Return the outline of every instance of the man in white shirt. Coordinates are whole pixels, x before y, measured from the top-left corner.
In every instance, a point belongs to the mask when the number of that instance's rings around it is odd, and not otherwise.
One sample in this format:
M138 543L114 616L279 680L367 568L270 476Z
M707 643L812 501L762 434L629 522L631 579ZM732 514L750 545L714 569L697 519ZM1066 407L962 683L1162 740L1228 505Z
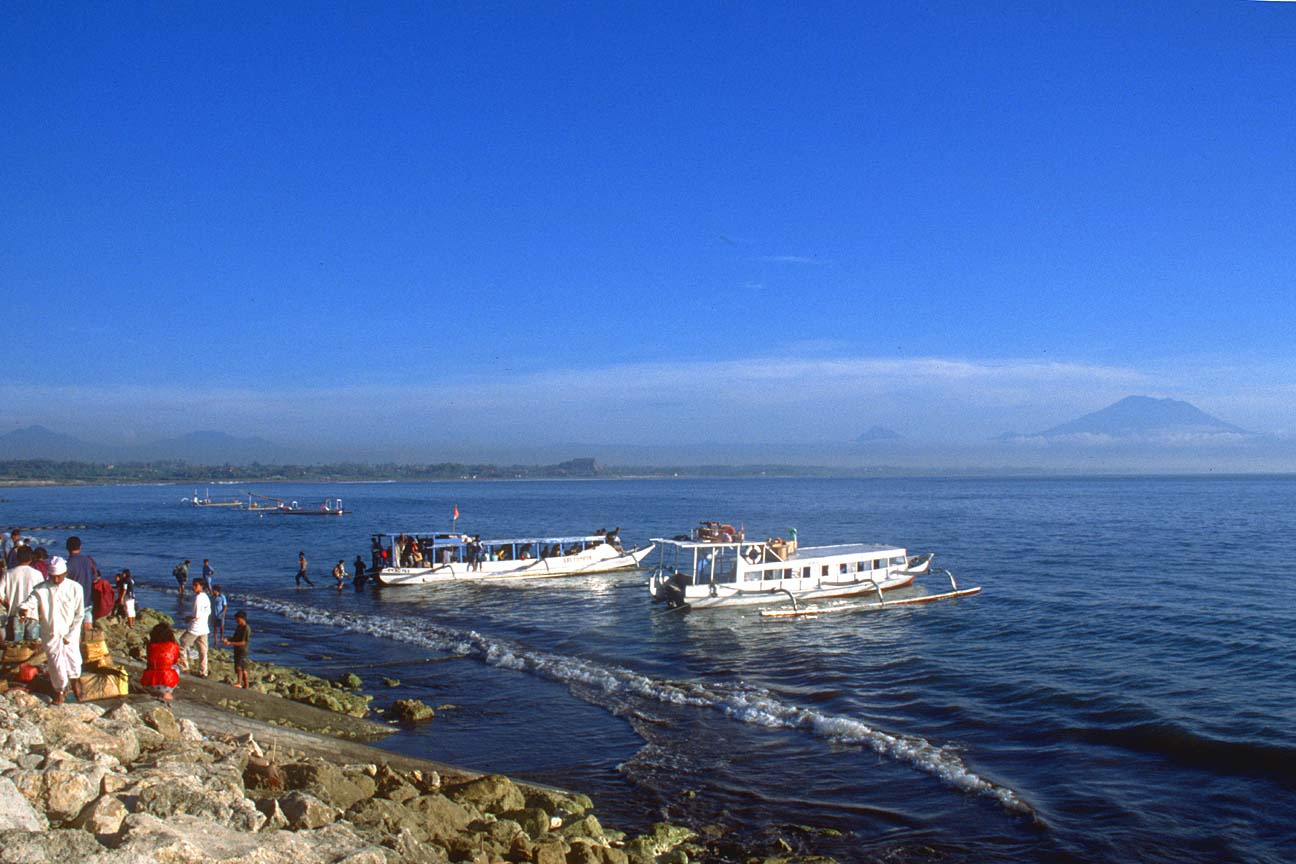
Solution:
M21 606L37 585L44 581L44 575L29 564L34 556L30 547L20 546L16 553L17 565L6 572L0 580L0 617L7 617L4 637L9 641L35 640L40 638L40 627L36 619L22 620Z
M192 615L187 617L188 626L179 643L180 650L179 665L183 671L188 671L189 648L195 644L198 648L200 667L199 677L208 678L208 635L210 631L211 601L206 591L205 581L199 577L192 581L193 598Z
M53 704L63 704L65 697L64 693L70 681L79 702L82 696L80 638L84 607L83 591L78 583L67 580L67 562L62 558L54 555L49 562L49 578L35 586L20 608L23 617L34 617L38 620L47 657L47 672L55 693Z

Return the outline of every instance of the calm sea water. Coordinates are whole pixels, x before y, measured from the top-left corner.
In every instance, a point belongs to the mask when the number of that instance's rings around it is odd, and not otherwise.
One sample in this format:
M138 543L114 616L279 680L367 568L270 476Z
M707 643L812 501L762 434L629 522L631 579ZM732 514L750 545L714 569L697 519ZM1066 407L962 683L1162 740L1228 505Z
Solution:
M25 526L85 525L76 531L105 570L132 567L146 604L175 608L170 569L178 559L211 557L234 608L248 609L256 635L253 657L302 664L328 676L356 668L380 707L405 696L447 706L431 723L393 735L385 748L589 791L606 822L631 830L661 818L725 826L744 838L786 837L799 847L849 861L1288 862L1296 841L1296 478L673 480L251 487L311 503L338 494L355 513L338 519L299 519L180 506L181 487L1 489L0 523ZM627 545L682 532L705 517L745 523L748 536L778 535L797 527L803 545L870 540L930 551L979 596L907 608L797 620L762 619L755 610L678 613L650 603L642 573L508 585L334 591L327 571L367 550L370 531L447 530L457 504L460 529L494 536L579 533L619 525ZM310 557L317 589L296 589L292 581L299 549ZM41 528L32 533L60 548L69 530Z

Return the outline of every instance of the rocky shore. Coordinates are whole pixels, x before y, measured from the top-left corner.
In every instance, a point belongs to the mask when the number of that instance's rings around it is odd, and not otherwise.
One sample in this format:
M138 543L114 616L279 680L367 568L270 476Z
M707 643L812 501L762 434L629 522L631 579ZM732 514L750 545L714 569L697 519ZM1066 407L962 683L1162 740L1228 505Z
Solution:
M634 838L600 824L586 795L517 783L502 775L484 775L379 751L357 742L384 730L375 723L275 696L276 684L311 703L303 688L328 691L340 686L263 664L260 679L249 692L186 676L172 705L142 695L58 706L20 689L0 694L0 864L119 864L237 862L244 864L399 864L421 862L471 862L475 864L688 864L691 860L770 864L811 858L751 853L718 834L660 822ZM133 655L142 627L132 632L109 631L114 654Z

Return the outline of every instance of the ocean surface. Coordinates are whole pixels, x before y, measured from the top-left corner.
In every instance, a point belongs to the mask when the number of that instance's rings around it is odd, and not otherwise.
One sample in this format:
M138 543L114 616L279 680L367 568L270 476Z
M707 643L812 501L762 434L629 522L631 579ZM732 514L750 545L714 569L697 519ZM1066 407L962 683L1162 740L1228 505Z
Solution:
M443 708L429 724L401 728L380 747L589 792L604 822L631 831L663 818L722 828L753 844L783 837L799 851L829 854L844 862L1289 862L1296 859L1296 477L1054 479L765 479L211 486L213 497L248 489L313 504L339 494L353 512L341 518L296 518L181 506L192 487L0 488L0 526L40 526L29 532L54 548L75 532L106 573L132 567L143 603L175 611L173 564L211 558L234 609L247 609L254 631L252 658L297 664L329 676L357 670L378 708L411 696ZM757 609L677 612L649 602L645 572L520 583L336 591L328 572L338 559L367 558L371 532L449 530L456 505L459 530L490 536L570 534L620 526L626 546L688 531L701 518L744 523L748 537L782 535L795 526L803 546L867 540L928 552L980 595L932 604L806 619L762 619ZM297 552L306 551L317 588L294 587ZM919 582L934 593L948 584L931 575Z

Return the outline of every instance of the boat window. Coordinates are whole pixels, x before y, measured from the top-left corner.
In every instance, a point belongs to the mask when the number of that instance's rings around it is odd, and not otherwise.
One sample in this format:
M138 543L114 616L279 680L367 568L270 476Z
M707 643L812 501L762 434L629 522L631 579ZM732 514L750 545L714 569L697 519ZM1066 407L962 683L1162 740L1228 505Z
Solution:
M863 572L869 570L870 566L868 561L861 561L856 563L856 568L857 572Z
M873 561L873 569L884 569L885 565L885 559L879 559Z
M821 576L826 577L829 575L830 569L828 565L822 565Z
M891 566L896 567L904 567L907 562L905 556L897 556L890 559Z
M811 577L811 568L807 566L803 568L802 573L802 578L807 579Z
M731 557L723 557L716 561L715 574L715 582L732 582L736 581L737 571L737 563L735 558Z
M847 574L849 571L849 567L848 563L844 562L839 565L839 574Z

